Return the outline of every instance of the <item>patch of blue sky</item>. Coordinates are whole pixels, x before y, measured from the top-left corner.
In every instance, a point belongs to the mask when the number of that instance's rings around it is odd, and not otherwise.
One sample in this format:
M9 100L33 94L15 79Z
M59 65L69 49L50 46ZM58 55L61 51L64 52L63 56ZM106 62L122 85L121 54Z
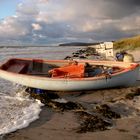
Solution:
M4 19L5 17L15 15L16 11L17 5L23 1L24 0L0 0L0 19Z

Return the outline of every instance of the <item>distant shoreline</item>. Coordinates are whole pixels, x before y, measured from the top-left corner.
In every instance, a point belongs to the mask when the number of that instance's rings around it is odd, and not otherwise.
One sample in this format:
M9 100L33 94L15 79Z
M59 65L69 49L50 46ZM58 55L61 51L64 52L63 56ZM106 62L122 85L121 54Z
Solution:
M60 46L59 45L57 46L58 45L54 46L49 45L51 46L47 45L49 46L0 46L0 48L17 48L30 47L74 47L72 46L77 47L85 47L83 46L79 46L75 45L71 46ZM87 47L89 46L84 46Z

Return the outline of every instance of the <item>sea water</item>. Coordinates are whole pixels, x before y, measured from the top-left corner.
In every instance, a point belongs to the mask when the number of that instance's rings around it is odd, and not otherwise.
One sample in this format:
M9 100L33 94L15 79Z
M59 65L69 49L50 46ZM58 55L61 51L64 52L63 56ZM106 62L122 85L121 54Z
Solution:
M43 106L43 104L39 102L41 101L31 99L26 95L25 97L23 93L23 92L17 90L18 86L12 83L2 79L0 79L0 135L6 134L28 126L31 122L39 118L39 115L41 111L41 106ZM50 59L63 59L65 56L70 55L75 51L81 48L77 47L65 47L55 46L57 47L51 46L53 47L1 47L0 50L0 63L2 63L8 59L17 57L20 58L31 58Z

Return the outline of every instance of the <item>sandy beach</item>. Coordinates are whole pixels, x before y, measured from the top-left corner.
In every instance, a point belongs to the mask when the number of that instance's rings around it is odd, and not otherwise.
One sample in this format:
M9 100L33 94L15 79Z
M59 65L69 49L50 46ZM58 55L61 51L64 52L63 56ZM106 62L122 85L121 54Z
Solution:
M74 110L61 112L44 106L40 115L39 119L31 123L28 127L6 135L1 138L4 140L59 140L104 140L136 140L140 139L140 122L139 118L140 112L140 97L138 96L137 96L130 100L125 97L130 93L140 92L140 86L136 86L136 87L109 89L91 91L74 93L62 93L60 94L61 98L63 98L69 101L71 101L79 103L88 111L89 111L93 110L94 106L100 104L108 104L113 110L121 115L121 119L113 119L113 126L104 131L89 132L83 133L78 133L77 131L80 126L80 121L78 115L73 111ZM133 54L136 61L140 61L140 51L135 51L130 53ZM140 85L139 81L137 85Z
M129 108L128 109L124 108L128 106L121 106L121 104L123 105L120 101L123 101L123 97L128 93L129 93L133 90L135 90L134 86L133 88L102 90L94 91L90 91L83 95L75 94L65 96L65 99L66 98L70 100L74 100L79 102L85 104L85 106L90 106L94 103L106 103L110 104L110 100L114 100L118 101L118 103L114 106L117 108L120 108L120 113L123 109L124 116L123 118L116 120L114 120L114 126L109 130L96 132L76 133L76 130L79 126L78 119L76 115L73 111L67 111L62 113L60 112L56 112L52 110L45 107L43 107L43 109L40 115L40 118L34 122L30 124L30 126L24 129L19 130L13 133L4 136L4 139L11 140L39 140L37 139L43 140L47 139L52 140L71 140L69 139L76 140L78 139L83 140L90 140L94 139L99 140L105 139L110 140L114 139L115 140L129 140L140 139L139 135L140 131L140 123L139 116L134 113L139 114L139 111L133 111L129 110L129 109L133 103L133 101L130 102L132 103L128 103Z
M140 61L140 48L139 50L129 51L127 52L133 55L136 62L139 61Z

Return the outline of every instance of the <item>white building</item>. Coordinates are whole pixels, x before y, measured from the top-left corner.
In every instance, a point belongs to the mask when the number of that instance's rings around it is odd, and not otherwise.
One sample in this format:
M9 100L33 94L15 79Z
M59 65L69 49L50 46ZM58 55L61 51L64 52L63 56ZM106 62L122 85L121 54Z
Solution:
M96 49L96 53L97 52L102 55L104 55L107 59L109 57L113 57L114 56L113 47L113 42L103 42L105 43L101 43L94 45L90 46Z

